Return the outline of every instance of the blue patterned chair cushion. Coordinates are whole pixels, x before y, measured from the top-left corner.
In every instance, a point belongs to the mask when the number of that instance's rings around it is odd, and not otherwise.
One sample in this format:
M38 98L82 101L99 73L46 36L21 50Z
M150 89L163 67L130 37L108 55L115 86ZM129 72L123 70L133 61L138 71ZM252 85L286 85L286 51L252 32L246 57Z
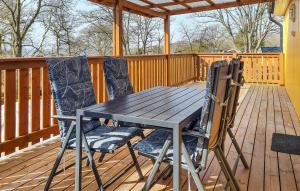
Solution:
M105 78L108 94L109 100L111 100L124 96L134 93L133 90L132 85L129 78L128 69L128 65L127 60L123 58L111 57L105 57L104 60L104 68ZM131 127L135 127L140 126L139 124L124 122L120 121L117 123L121 126Z
M129 79L128 68L127 60L122 58L110 57L105 57L104 61L104 65L105 79L108 92L109 99L111 100L124 96L128 95L133 93L133 89Z
M96 150L102 152L106 152L111 153L111 152L127 143L130 139L136 136L140 136L141 134L141 129L136 127L117 127L113 128L109 127L101 127L92 130L86 133L85 135L87 139L88 144L91 149ZM76 148L76 140L77 139L73 138L69 141L69 148Z
M93 87L92 85L90 73L86 57L75 57L65 58L59 57L61 58L47 58L46 62L48 66L49 77L58 115L76 116L76 109L84 108L85 107L96 104L96 101ZM66 135L71 122L70 120L60 120L59 125L61 138L64 138ZM84 122L83 127L84 132L87 132L96 128L101 125L98 119L94 121ZM74 133L71 135L74 136Z
M156 157L161 153L162 149L163 146L168 137L172 137L172 132L159 129L154 131L144 139L134 145L134 149L138 150L140 153L151 157ZM200 138L193 136L187 135L183 135L183 141L189 153L192 160L195 164L198 164L201 159L202 155L202 150L203 146L204 138ZM167 152L166 157L167 160L172 161L173 159L173 142ZM182 155L182 162L185 163L185 159Z
M212 65L209 69L206 84L205 93L203 106L199 118L197 118L197 121L191 122L187 127L189 130L204 131L205 127L207 123L209 108L210 95L212 92L211 93L213 83L212 81L214 73L214 69L212 69L216 66Z

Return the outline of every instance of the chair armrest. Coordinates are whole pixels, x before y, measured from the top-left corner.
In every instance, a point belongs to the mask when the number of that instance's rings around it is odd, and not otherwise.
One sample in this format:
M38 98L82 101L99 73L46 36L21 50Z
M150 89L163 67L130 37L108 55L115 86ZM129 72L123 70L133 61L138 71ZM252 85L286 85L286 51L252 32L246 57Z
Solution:
M201 138L209 138L209 134L205 133L207 134L202 133L198 131L190 130L182 132L183 135L187 135L196 137Z
M69 120L76 121L76 116L61 115L52 115L51 118L54 118L58 120ZM84 117L83 120L84 121L99 120L98 118L94 118Z

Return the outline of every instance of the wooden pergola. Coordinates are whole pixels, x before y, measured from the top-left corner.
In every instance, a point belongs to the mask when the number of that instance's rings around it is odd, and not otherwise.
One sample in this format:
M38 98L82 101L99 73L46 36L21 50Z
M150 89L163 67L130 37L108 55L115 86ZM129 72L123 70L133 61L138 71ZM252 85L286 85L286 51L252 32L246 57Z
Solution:
M125 11L147 17L151 18L154 17L159 17L164 19L164 54L170 54L170 16L175 15L206 11L240 6L260 3L269 2L273 0L88 0L95 3L104 5L113 8L114 19L113 26L113 56L123 56L122 45L122 12Z

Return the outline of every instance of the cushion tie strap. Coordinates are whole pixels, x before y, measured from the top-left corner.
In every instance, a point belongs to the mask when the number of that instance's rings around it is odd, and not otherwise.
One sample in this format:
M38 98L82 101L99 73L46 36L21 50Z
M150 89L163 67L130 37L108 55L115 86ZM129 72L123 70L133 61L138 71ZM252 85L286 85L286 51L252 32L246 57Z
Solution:
M228 74L230 75L227 75L221 78L221 80L225 80L230 79L232 78L232 74Z
M224 101L226 102L221 102L219 99L219 98L212 94L210 94L210 98L215 102L219 104L219 105L223 107L226 106L227 106L229 98L228 100L228 98Z
M237 86L240 87L244 85L240 83L239 83L236 81L232 81L231 85L233 86Z

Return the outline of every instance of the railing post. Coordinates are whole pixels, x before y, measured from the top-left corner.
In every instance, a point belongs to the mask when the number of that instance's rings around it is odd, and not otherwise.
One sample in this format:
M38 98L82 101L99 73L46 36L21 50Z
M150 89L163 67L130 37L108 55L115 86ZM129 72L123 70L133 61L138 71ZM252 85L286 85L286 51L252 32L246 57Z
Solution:
M279 56L279 63L280 71L279 69L280 73L280 85L284 86L285 82L285 65L284 54L282 51Z
M167 58L167 86L169 86L173 83L171 83L171 78L170 61L170 16L166 16L166 18L164 20L164 54L166 54Z
M113 6L113 55L116 56L122 56L123 54L123 47L122 42L123 42L122 38L123 34L122 33L123 29L122 24L122 0L117 0Z
M197 78L196 76L196 81L200 81L201 79L201 75L200 77L201 73L200 75L201 71L200 70L201 65L200 61L201 63L201 59L199 55L196 55L196 65L197 69L196 67L196 72Z

